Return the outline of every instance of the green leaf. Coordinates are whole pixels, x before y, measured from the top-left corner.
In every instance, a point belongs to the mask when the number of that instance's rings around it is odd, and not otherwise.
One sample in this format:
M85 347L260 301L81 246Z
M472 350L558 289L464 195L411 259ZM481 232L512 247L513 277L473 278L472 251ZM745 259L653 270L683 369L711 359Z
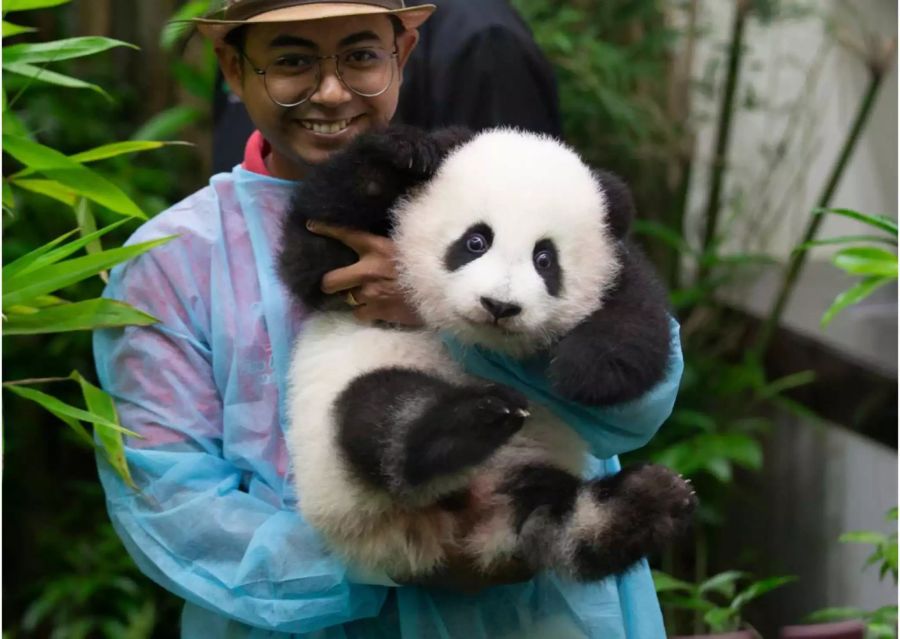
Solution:
M79 233L83 237L97 233L96 221L89 204L88 200L84 198L80 198L75 208L76 219L79 229ZM85 245L85 249L88 254L97 254L102 252L103 248L98 238L93 238ZM105 283L107 280L104 273L101 274Z
M761 399L769 399L782 394L789 390L810 384L814 382L816 378L815 371L809 370L791 374L769 383L759 390L759 395Z
M868 544L877 546L887 540L887 536L881 533L873 531L853 531L842 534L839 538L840 543L849 543Z
M727 459L719 458L708 459L705 465L705 469L719 481L726 484L731 482L732 478L732 467Z
M741 610L746 604L764 594L797 580L797 576L778 576L768 578L752 583L733 600L730 606L731 610L736 612Z
M25 76L30 79L68 88L87 89L97 92L109 100L113 99L103 88L98 85L86 82L79 79L52 71L45 68L25 63L8 63L4 61L2 66L5 71Z
M165 146L176 145L194 146L190 142L174 141L145 141L139 140L114 143L100 146L68 157L72 160L81 164L93 162L126 154L158 149ZM32 169L26 168L10 177L17 180L35 171Z
M137 488L131 476L127 463L122 433L125 429L120 426L117 412L112 398L106 393L83 378L76 370L70 377L80 384L86 404L90 410L96 413L117 426L117 428L108 430L100 429L95 432L100 440L109 462L126 483L133 489Z
M675 591L691 592L695 589L693 584L675 578L664 572L656 570L651 570L655 589L657 593Z
M13 335L38 334L76 331L132 325L149 325L159 322L156 318L119 301L102 298L57 305L38 310L33 313L22 315L7 312L3 325L3 335Z
M886 521L898 521L898 507L895 507L888 510L885 516Z
M193 26L189 21L193 18L199 17L205 14L209 9L209 4L208 0L192 0L181 7L172 15L168 23L164 27L160 39L160 46L165 51L171 51L177 43L186 35L192 31Z
M696 253L694 251L680 233L660 223L648 220L640 219L635 219L632 224L632 229L634 233L656 239L681 253L690 255Z
M735 611L728 608L715 608L705 613L703 619L707 626L714 632L723 632L736 630L738 617Z
M11 209L15 207L15 201L13 192L9 182L5 177L2 183L2 201L3 207Z
M68 3L71 0L3 0L2 5L3 14L4 16L9 12L21 11L48 8Z
M20 274L4 286L2 304L4 308L16 304L26 304L32 298L50 293L85 279L111 267L148 251L171 240L175 235L156 240L109 250L96 255L89 255L35 269L26 274Z
M863 609L852 607L832 607L819 610L812 613L805 618L805 621L812 623L823 623L851 619L864 619L867 613Z
M870 242L890 244L890 245L897 246L897 239L884 236L860 235L855 235L851 236L842 236L806 242L795 247L794 252L798 252L806 250L813 247L861 242Z
M747 573L739 571L727 571L718 574L708 579L700 585L700 593L703 594L711 591L721 594L729 600L734 596L737 581L747 576Z
M132 139L151 140L160 140L173 137L186 127L200 120L205 114L199 110L189 106L176 106L159 113L143 125L138 131L133 134Z
M21 163L61 183L75 192L116 212L146 220L146 215L120 189L98 174L51 148L22 137L2 134L3 151L8 153Z
M870 215L847 209L816 209L813 213L817 215L828 214L834 214L856 220L868 225L875 227L897 236L898 234L898 226L896 222L890 218L880 215Z
M15 179L12 183L20 188L49 197L74 208L79 196L73 191L58 182L53 180L33 179Z
M66 239L78 232L75 230L71 231L34 250L3 267L2 271L4 288L16 282L15 278L42 267L53 264L78 251L92 241L121 226L130 220L123 219L100 230L73 241L63 246L55 248Z
M47 42L17 44L3 47L3 58L4 66L9 63L39 64L71 59L93 55L117 47L127 47L138 50L138 46L122 41L99 36L84 36L55 40Z
M874 276L865 278L847 290L838 295L822 317L821 324L824 328L833 320L835 316L846 308L862 301L868 297L876 290L884 285L895 281L896 277L881 277Z
M879 276L898 278L898 258L895 254L883 249L875 247L851 247L840 251L832 259L834 265L852 275Z
M2 26L2 37L5 38L10 37L24 33L34 32L37 30L32 27L23 26L11 23L4 20Z
M54 414L58 412L72 419L89 422L102 427L137 437L137 434L120 426L116 422L110 421L107 417L100 415L71 406L52 396L34 389L9 383L5 383L3 387L11 392L40 405Z

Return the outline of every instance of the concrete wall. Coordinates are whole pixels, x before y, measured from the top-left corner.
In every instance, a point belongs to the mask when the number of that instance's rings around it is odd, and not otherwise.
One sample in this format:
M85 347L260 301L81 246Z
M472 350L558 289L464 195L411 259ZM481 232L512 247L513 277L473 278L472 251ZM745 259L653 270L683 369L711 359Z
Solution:
M785 260L802 235L868 82L868 72L859 54L838 43L838 39L862 42L865 30L887 36L897 36L897 2L893 0L866 0L858 1L819 0L804 3L813 14L764 26L752 18L746 29L746 48L738 97L743 107L734 122L722 227L726 232L726 249L763 251ZM890 376L897 374L897 288L889 286L863 305L843 313L824 332L819 325L820 316L851 280L829 263L829 249L815 250L783 318L787 325L831 344ZM833 199L832 206L897 217L898 195L897 166L898 107L896 56L882 87L870 120ZM694 75L699 79L709 76L715 60L720 61L716 78L722 80L734 2L703 0L702 20L705 33L698 46ZM734 288L729 299L754 314L764 315L770 308L781 277L777 271ZM693 104L699 130L696 151L707 161L711 156L714 139L717 101L700 98ZM695 236L699 236L699 214L706 206L708 171L697 171L690 197ZM827 237L865 232L859 224L840 218L827 219L818 237ZM756 107L746 108L748 100L756 100Z

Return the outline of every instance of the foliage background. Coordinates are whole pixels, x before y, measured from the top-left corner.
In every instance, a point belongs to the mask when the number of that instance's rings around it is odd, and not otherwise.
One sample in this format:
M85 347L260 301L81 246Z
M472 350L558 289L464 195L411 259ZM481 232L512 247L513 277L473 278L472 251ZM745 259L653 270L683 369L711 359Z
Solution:
M722 236L734 219L753 218L753 208L778 209L778 202L747 203L747 195L726 186L715 206L723 221L709 234L710 209L700 205L699 221L689 225L691 181L715 173L716 160L698 149L696 133L700 121L721 124L736 113L759 112L764 118L776 108L764 93L743 93L727 107L728 57L744 51L734 32L709 34L698 0L664 2L660 0L514 0L557 70L567 137L592 162L619 172L632 184L643 219L636 229L673 292L672 301L683 324L687 369L676 413L660 437L631 461L647 457L671 465L693 478L705 504L695 538L686 551L656 559L655 565L674 576L660 588L677 596L668 598L667 620L682 630L733 626L745 618L764 629L766 620L754 613L753 598L786 582L751 549L742 557L723 563L719 538L728 505L740 499L738 478L763 468L765 435L773 428L773 410L813 417L797 393L814 378L808 371L774 366L762 354L751 358L758 323L720 301L725 286L779 270L777 261L757 244L723 247ZM177 636L178 602L136 573L107 522L92 456L69 431L35 404L4 392L4 637ZM81 0L65 6L16 15L17 22L37 27L39 40L87 34L106 34L141 45L141 52L120 48L101 55L57 64L53 68L105 87L112 101L92 91L66 91L40 83L29 87L16 113L43 143L69 155L108 142L131 139L181 139L196 144L106 160L97 168L149 213L159 211L204 184L210 164L209 123L212 61L209 50L196 40L184 45L161 33L162 24L177 10L191 11L204 3L164 0L123 4L112 0ZM3 339L5 379L23 379L93 372L87 333ZM3 262L8 262L72 228L76 219L52 199L18 191L18 215L3 214ZM823 19L808 3L735 0L755 30L789 20ZM699 78L690 74L693 51L703 39L715 37L720 53ZM74 405L81 401L77 386L60 384L52 392ZM677 598L684 583L721 599ZM78 296L97 296L103 284L99 279L78 285ZM130 223L109 237L109 246L121 243L135 226ZM116 221L119 216L97 209L98 226ZM35 40L27 35L3 43Z

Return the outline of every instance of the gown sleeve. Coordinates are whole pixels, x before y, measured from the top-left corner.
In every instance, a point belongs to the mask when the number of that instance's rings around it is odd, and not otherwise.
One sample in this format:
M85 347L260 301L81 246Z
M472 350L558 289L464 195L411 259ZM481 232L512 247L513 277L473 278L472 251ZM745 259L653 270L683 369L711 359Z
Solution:
M286 507L276 487L253 471L242 469L224 453L232 444L223 430L223 392L217 383L214 362L219 353L211 349L205 332L208 298L190 238L179 238L113 270L105 296L129 302L161 320L154 326L99 330L94 334L94 351L100 384L115 400L121 423L143 438L126 438L126 457L138 490L128 487L99 454L98 465L112 523L133 559L147 575L171 592L203 608L253 626L283 632L302 633L378 614L389 589L350 582L339 562L322 552L318 537L293 508Z

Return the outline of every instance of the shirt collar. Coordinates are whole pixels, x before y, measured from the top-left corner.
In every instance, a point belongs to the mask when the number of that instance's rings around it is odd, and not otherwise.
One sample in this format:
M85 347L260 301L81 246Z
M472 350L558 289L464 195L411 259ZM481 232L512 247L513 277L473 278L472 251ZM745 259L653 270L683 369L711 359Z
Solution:
M242 166L246 170L266 176L271 177L271 174L266 165L265 160L266 156L270 153L271 149L270 145L264 138L259 130L255 130L251 135L247 141Z

